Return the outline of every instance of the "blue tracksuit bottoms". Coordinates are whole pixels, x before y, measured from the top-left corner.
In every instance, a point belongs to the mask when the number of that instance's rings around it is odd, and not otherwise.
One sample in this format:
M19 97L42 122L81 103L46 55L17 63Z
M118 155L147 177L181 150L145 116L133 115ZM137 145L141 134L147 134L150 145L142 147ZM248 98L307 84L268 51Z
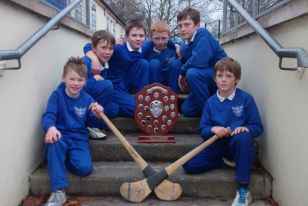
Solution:
M100 80L91 85L86 84L85 86L85 90L88 94L92 96L92 98L104 107L104 112L109 118L113 118L117 116L119 112L119 107L116 103L112 102L113 86L112 82L109 80Z
M143 59L140 59L134 63L130 68L128 72L127 72L124 80L124 84L128 91L133 93L137 93L142 90L143 87L149 85L149 64L147 60Z
M205 103L209 97L215 93L217 89L216 82L215 84L214 77L214 72L212 68L204 69L190 68L187 72L185 77L187 85L190 87L190 92L188 96L184 102L181 109L182 113L187 117L196 117L201 116L204 108Z
M67 172L67 168L71 172L79 176L86 176L91 174L93 169L92 160L90 153L89 148L88 140L77 140L64 135L62 132L62 137L56 143L52 144L45 144L45 156L47 160L48 164L48 170L50 181L51 192L61 189L68 187Z
M149 61L149 74L150 72L149 78L150 84L155 83L160 83L171 88L175 93L177 93L179 89L178 84L178 80L182 64L181 63L178 59L171 59L168 63L168 67L166 68L162 68L161 62L157 59L153 59Z
M240 183L245 184L249 184L250 179L253 165L254 156L254 152L253 139L249 133L244 132L233 136L232 138L225 137L227 138L220 139L213 143L193 158L183 165L185 171L190 174L199 173L211 170L220 168L224 166L223 157L236 161L236 180Z

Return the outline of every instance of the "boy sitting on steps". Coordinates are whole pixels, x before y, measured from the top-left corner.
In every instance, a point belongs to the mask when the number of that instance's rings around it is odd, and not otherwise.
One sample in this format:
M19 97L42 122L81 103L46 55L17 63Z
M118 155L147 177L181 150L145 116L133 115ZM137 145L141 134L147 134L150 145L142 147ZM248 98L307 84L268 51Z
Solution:
M233 202L232 206L248 206L252 200L248 186L252 171L254 156L254 148L253 139L261 135L263 131L263 126L261 120L255 101L251 95L236 87L241 77L241 68L239 63L231 58L224 58L215 64L214 73L214 79L217 85L218 89L216 94L209 98L205 105L200 123L200 127L201 137L206 140L215 134L221 138L219 139L189 161L183 166L184 170L190 174L200 173L214 169L221 168L225 165L222 158L226 157L236 162L236 173L237 189L236 196ZM228 126L234 132L234 136L229 136Z
M42 117L42 126L46 132L45 139L45 154L48 164L48 171L50 179L51 194L45 206L62 206L66 201L66 197L64 189L68 187L67 174L67 169L73 173L80 176L86 176L92 173L93 168L91 155L89 149L89 133L86 126L100 127L103 122L97 120L97 113L103 111L103 107L93 101L95 100L82 89L86 82L87 70L81 58L70 58L64 66L62 78L63 82L51 95L48 102L46 110ZM90 112L89 106L93 105Z

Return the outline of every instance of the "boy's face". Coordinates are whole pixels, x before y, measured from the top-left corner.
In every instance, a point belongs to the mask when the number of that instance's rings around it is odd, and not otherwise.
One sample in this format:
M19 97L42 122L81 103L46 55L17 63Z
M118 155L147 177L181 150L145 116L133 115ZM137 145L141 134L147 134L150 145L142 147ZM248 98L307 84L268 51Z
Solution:
M226 71L217 71L217 73L215 75L214 79L216 83L220 93L220 95L225 95L223 94L229 95L232 93L236 85L236 84L240 81L236 79L234 74L230 72L225 70Z
M156 49L161 50L165 50L163 49L167 48L167 44L169 39L170 39L170 33L168 32L159 32L153 31L151 35L151 38L153 42Z
M199 21L196 25L194 22L190 17L185 18L187 19L183 19L179 21L178 21L177 25L180 32L181 37L186 40L189 41L190 41L194 34L200 26L200 22Z
M66 90L67 94L71 97L78 97L80 94L80 92L83 88L86 82L85 77L80 76L78 73L71 69L68 69L68 71L66 75L61 77L66 86Z
M137 50L142 46L145 40L145 31L141 28L132 28L129 33L129 34L125 36L127 40L132 48L132 49Z
M114 50L113 45L112 45L105 40L101 39L98 44L93 49L93 51L96 55L102 64L108 62L112 55Z

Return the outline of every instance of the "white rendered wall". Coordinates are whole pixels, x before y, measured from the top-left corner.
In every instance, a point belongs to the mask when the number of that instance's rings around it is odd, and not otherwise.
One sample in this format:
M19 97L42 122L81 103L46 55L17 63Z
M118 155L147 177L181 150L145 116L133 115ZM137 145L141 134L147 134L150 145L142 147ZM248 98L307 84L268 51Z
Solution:
M239 86L250 92L254 96L260 111L265 128L265 132L260 139L260 153L261 159L265 167L273 177L273 198L278 201L279 206L301 206L308 205L308 108L308 71L299 79L296 72L285 71L279 70L279 59L266 44L262 41L260 37L255 34L224 45L228 55L236 59L241 63L243 72L242 79ZM285 47L301 47L308 51L308 15L278 26L268 31L277 39L279 43Z
M46 102L51 92L59 83L63 65L70 56L81 56L84 43L90 41L86 37L61 26L59 30L51 31L21 58L22 66L20 70L12 71L4 71L0 80L0 136L1 140L0 149L0 163L1 167L0 174L0 195L1 205L10 206L15 206L19 204L22 198L28 194L28 177L42 160L43 133L40 124L41 115L45 108ZM1 27L0 42L0 50L13 49L17 48L39 28L46 22L37 16L26 11L17 6L13 6L0 1L0 23Z

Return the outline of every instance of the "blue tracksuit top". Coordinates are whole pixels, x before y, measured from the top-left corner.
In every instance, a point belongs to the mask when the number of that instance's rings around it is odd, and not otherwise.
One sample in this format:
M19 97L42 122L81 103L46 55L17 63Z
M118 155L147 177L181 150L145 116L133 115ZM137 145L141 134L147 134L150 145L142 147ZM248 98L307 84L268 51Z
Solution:
M107 79L111 80L114 84L116 84L124 81L125 75L130 68L131 67L139 60L144 57L150 52L153 47L153 44L149 43L142 46L142 52L134 51L130 52L127 47L127 43L126 42L122 45L118 44L114 46L114 50L113 54L111 58L108 62L110 68L108 69L107 74L108 75ZM85 45L83 49L85 54L89 51L93 49L90 43L89 43Z
M177 57L176 52L174 48L171 48L167 47L167 48L163 50L159 53L153 50L146 56L146 59L149 60L156 59L160 61L161 66L162 70L167 70L168 68L168 64L171 59L175 59Z
M84 64L87 66L87 84L90 84L91 85L96 82L95 78L93 78L92 73L92 61L88 56L84 56L83 59ZM100 74L104 79L107 79L107 69L105 69L101 71Z
M93 114L89 109L89 105L94 102L93 98L86 93L82 90L78 98L72 98L67 95L65 91L65 84L61 83L57 89L53 91L49 99L46 110L42 117L42 126L46 133L51 126L55 126L61 133L63 137L63 135L69 136L73 138L86 140L84 139L88 137L88 131L85 125L91 125L91 123L96 121L96 118Z
M183 59L184 63L181 68L181 75L186 77L186 73L189 68L194 68L203 69L212 68L215 66L216 62L223 58L227 56L223 48L219 44L219 43L213 36L206 28L199 28L197 31L193 41L181 47L181 52Z
M200 129L201 137L206 140L207 139L214 135L211 131L212 127L216 126L229 127L233 131L237 127L243 126L248 128L250 133L252 137L257 137L261 135L263 131L263 127L261 119L255 102L252 96L240 89L236 88L235 97L231 100L226 99L222 102L218 99L217 95L213 95L213 96L209 98L205 105L201 119L200 124Z

